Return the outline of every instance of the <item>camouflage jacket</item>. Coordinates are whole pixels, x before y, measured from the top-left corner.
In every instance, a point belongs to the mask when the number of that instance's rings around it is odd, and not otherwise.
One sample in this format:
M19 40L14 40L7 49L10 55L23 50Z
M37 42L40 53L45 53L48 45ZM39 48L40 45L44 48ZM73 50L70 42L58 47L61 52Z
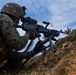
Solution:
M5 14L0 14L0 33L1 31L0 40L0 58L1 58L3 54L4 56L4 52L9 49L11 48L12 49L16 50L20 50L27 44L28 38L26 35L22 36L20 36L18 32L14 26L14 23L10 17Z

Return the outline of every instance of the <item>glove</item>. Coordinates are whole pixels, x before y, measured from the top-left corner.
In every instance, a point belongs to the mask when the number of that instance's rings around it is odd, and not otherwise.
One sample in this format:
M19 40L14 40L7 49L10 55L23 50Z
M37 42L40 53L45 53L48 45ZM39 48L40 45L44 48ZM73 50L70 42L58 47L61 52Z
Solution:
M40 34L36 32L32 31L27 31L28 35L29 33L30 38L29 39L33 40L34 39L41 36L40 35Z
M43 46L42 41L38 41L38 42L33 50L35 54L36 54L46 49L46 48L47 47Z

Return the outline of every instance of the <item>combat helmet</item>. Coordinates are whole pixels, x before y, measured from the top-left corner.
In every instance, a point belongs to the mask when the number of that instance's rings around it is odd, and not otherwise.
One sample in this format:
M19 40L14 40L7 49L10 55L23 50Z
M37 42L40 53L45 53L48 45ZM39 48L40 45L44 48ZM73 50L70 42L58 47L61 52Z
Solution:
M14 16L18 18L24 16L25 15L24 11L21 6L15 3L8 3L4 6L3 7L1 11L1 13L6 13Z

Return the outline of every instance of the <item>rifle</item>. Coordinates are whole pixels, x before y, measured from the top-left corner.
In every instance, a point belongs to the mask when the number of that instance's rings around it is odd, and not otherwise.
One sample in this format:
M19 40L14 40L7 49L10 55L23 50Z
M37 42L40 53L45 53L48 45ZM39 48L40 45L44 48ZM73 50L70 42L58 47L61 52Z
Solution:
M47 27L50 23L51 22L42 21L44 22L42 23L47 25L45 27L41 25L37 24L37 20L33 19L29 17L25 17L27 18L22 17L21 20L23 24L21 26L19 25L15 27L21 28L25 31L32 31L36 32L40 35L41 32L43 34L45 38L42 44L44 44L49 41L51 43L49 45L52 51L54 51L52 40L55 41L57 41L55 37L57 37L61 34L59 33L64 33L62 30L58 31L59 30L47 29ZM39 38L40 36L37 38L40 40Z
M54 50L52 40L55 41L57 41L55 37L57 37L61 34L59 33L64 33L61 29L60 31L56 30L48 29L47 28L49 24L53 25L49 22L43 21L44 22L42 23L47 25L44 27L41 25L37 24L37 20L33 19L29 17L24 18L26 17L21 17L21 20L23 24L20 26L15 26L21 28L25 31L33 31L38 33L38 38L40 41L39 36L40 38L40 33L42 33L43 34L45 38L43 42L43 44L44 44L49 41L51 43L49 45L52 50ZM24 12L24 14L26 9L24 5L22 8ZM46 42L45 43L45 41L46 41Z

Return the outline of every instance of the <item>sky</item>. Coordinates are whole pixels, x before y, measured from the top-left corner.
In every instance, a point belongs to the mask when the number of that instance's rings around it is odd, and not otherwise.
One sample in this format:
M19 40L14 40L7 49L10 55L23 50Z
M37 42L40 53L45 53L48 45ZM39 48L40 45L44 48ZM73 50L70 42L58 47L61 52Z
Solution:
M22 6L25 6L27 8L26 12L26 16L29 16L37 20L39 22L37 23L42 23L44 21L48 21L52 23L53 24L53 28L58 29L66 29L68 27L72 28L76 28L76 0L1 0L0 3L0 11L4 5L9 2L13 2L17 3Z
M26 13L25 17L26 15L26 17L29 16L32 18L37 20L39 24L42 24L43 21L47 21L52 23L53 25L53 27L49 26L48 28L52 29L61 30L59 29L66 30L68 26L68 28L72 28L76 29L76 0L0 0L0 11L4 5L9 2L13 2L17 3L22 6L25 6L27 8ZM25 33L21 30L19 30L21 34ZM65 35L62 35L59 37L63 36Z

